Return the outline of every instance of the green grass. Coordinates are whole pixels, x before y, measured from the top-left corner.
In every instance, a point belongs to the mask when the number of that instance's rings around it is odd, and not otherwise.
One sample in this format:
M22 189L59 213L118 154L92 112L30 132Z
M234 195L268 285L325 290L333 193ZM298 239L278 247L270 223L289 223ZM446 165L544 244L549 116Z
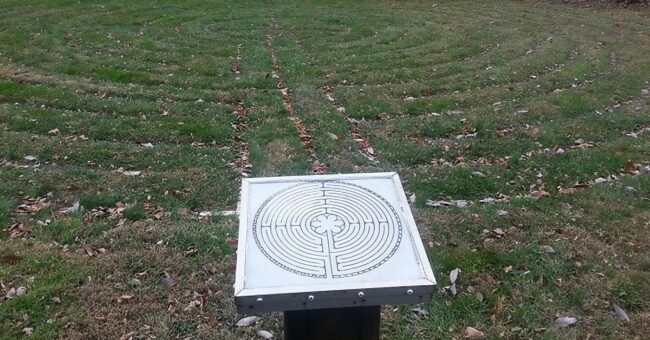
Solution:
M245 143L252 176L305 175L315 159L327 165L326 173L397 171L416 200L412 207L439 284L446 287L450 270L461 268L457 297L441 291L425 307L430 316L420 319L406 305L382 309L382 339L462 338L467 326L478 328L489 338L627 338L644 337L650 330L648 233L650 182L647 176L630 176L626 162L650 164L650 133L627 136L650 125L650 98L642 90L650 88L650 20L642 10L580 8L543 2L407 1L261 1L107 1L100 3L60 0L47 2L7 0L0 5L0 221L3 228L19 222L32 230L27 237L11 239L5 232L0 238L0 281L7 287L28 286L28 295L0 302L0 333L16 339L24 327L33 327L36 338L116 338L133 331L133 337L251 339L263 328L282 338L280 315L269 314L254 328L229 327L238 318L231 298L235 264L236 218L195 218L197 212L233 210L237 205L241 177L236 152ZM23 199L41 197L52 193L50 205L31 215L15 211ZM612 174L621 179L562 195L560 188ZM470 200L470 207L427 208L426 199ZM611 300L626 309L634 324L625 326L607 306ZM570 329L554 329L556 315L576 316L580 321ZM202 312L186 310L194 292L208 297ZM289 89L293 121L278 89L278 81ZM539 199L526 197L540 181L550 196ZM361 137L368 142L376 158L372 162L363 153ZM274 78L267 35L271 36L278 78ZM478 199L505 196L509 201L482 205ZM78 201L84 209L74 213L60 212ZM172 288L162 283L166 274L179 279ZM244 117L233 114L239 101L245 105ZM118 304L117 297L134 294L134 301ZM331 87L334 101L325 98L323 86ZM129 204L126 210L116 213L116 202ZM495 227L508 232L502 237L493 237ZM543 252L542 245L552 245L554 253ZM152 208L166 213L154 219ZM297 135L301 123L308 136ZM496 216L499 209L509 211L508 216Z

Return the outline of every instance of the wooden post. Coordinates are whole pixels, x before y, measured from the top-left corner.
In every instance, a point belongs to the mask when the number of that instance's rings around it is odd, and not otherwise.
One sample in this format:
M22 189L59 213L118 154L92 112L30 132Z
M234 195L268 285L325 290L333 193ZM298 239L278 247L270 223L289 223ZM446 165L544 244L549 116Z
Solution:
M324 309L289 311L284 311L284 318L285 340L379 340L380 318L380 306L365 306L359 307Z

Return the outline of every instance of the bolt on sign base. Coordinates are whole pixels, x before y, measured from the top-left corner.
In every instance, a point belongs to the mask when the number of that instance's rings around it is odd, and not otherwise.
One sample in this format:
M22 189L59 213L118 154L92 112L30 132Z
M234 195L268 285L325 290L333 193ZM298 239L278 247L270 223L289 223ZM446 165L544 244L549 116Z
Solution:
M239 312L247 314L274 311L311 311L305 314L312 320L314 315L327 316L326 312L311 312L317 309L333 310L348 307L373 307L388 304L412 304L430 301L435 288L436 282L398 175L394 173L358 174L276 177L243 179L242 189L236 279L234 287L236 304ZM288 317L298 318L297 313L284 313Z

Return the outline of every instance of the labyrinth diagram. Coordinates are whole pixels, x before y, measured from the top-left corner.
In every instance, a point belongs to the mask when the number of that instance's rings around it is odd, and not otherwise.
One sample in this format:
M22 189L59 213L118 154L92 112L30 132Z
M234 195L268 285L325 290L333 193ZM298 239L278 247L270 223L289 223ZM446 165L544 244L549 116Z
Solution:
M305 276L317 278L340 278L363 274L380 266L391 258L400 244L402 236L402 223L394 208L380 195L366 188L349 183L334 181L313 181L298 184L277 192L265 201L256 213L253 224L253 234L256 244L264 255L275 264L288 271Z

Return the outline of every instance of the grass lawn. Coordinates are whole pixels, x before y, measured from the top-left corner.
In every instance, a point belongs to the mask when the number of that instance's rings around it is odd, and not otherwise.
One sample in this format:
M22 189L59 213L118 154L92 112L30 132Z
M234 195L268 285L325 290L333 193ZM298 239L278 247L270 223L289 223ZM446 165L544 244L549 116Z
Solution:
M22 286L25 294L0 299L0 337L19 338L31 328L33 338L184 338L251 339L264 329L282 339L281 315L266 315L254 326L238 328L233 298L237 218L215 213L236 209L241 176L299 175L318 173L397 171L404 181L441 290L430 303L420 306L429 313L424 317L411 311L412 306L387 306L381 310L383 339L463 338L468 326L484 332L487 338L645 338L650 332L650 135L650 16L646 10L594 9L525 1L345 1L341 0L141 1L4 0L0 5L0 220L0 267L1 297ZM460 268L456 296L442 290L454 268ZM555 328L554 319L565 316L578 318L571 327ZM611 304L622 306L632 321L625 324L612 310Z

